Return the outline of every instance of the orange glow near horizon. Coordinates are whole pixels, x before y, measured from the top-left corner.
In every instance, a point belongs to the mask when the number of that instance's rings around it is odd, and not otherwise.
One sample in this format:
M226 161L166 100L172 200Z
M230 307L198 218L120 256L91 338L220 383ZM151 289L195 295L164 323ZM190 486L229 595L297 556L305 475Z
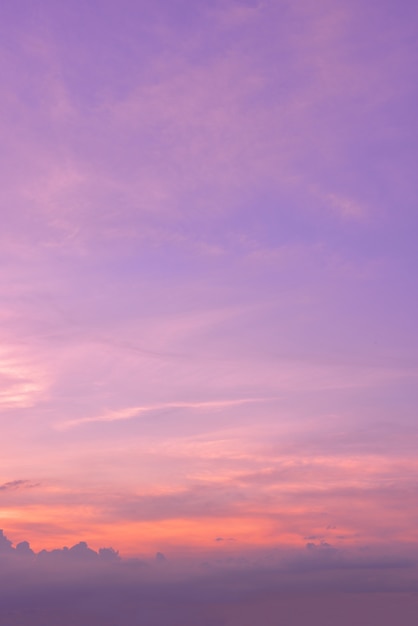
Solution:
M361 495L354 493L348 498L346 493L339 501L333 493L329 499L323 494L320 502L315 503L314 494L311 503L292 505L284 502L267 508L241 507L236 514L224 513L218 516L178 517L171 515L165 519L131 521L115 516L110 520L103 519L94 506L81 505L77 506L33 506L3 508L0 514L0 525L14 544L27 539L35 551L70 546L84 540L94 549L111 546L126 556L161 550L176 550L182 546L193 552L205 551L226 546L232 551L248 548L275 546L302 547L313 537L345 547L379 542L389 531L398 542L409 542L417 539L418 533L412 524L405 523L405 509L387 510L384 497L371 497L367 492ZM409 520L416 510L411 503ZM399 532L393 535L393 527L399 528ZM331 515L326 510L333 508L335 514ZM222 538L217 545L216 538Z

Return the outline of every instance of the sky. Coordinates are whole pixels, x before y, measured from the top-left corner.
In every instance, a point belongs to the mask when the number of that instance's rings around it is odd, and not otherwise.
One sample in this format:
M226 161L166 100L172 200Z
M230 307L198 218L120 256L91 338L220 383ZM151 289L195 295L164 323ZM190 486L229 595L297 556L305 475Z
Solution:
M371 566L378 593L394 585L398 593L408 593L417 581L417 453L418 349L417 228L417 3L407 0L155 0L3 1L0 10L0 526L12 544L7 559L18 544L29 541L37 564L42 553L87 543L97 556L102 547L119 551L120 563L154 562L156 552L182 572L197 567L256 572L299 571L317 569L327 594L337 570L370 584L358 574ZM216 617L205 626L235 623Z

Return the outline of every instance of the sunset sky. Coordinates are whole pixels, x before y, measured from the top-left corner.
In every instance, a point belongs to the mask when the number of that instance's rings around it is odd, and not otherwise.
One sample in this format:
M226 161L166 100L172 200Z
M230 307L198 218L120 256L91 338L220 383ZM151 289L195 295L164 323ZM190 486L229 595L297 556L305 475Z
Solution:
M94 550L111 545L125 558L152 558L158 550L170 560L280 559L280 554L334 550L350 559L369 553L377 560L417 554L418 254L417 2L402 0L117 0L3 0L0 10L0 207L0 526L14 545L27 539L36 552L86 541Z

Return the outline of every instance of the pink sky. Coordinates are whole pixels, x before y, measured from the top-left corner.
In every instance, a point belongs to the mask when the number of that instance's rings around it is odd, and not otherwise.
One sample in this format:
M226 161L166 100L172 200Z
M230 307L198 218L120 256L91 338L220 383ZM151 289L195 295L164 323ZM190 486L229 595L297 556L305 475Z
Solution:
M111 544L127 557L163 552L173 558L225 559L271 550L306 550L306 543L327 544L347 554L369 549L379 556L408 554L417 541L417 285L417 89L416 3L363 0L259 0L171 1L6 2L0 10L1 51L0 410L0 526L14 543L28 539L36 551L86 541L95 549Z

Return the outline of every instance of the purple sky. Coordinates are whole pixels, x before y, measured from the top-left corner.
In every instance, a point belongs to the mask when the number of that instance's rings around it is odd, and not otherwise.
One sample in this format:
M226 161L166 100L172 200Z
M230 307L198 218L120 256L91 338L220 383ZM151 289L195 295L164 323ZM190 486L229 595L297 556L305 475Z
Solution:
M0 10L0 185L1 193L0 266L0 526L15 544L28 539L36 552L86 541L95 549L112 545L125 558L151 558L159 550L178 563L250 563L252 568L274 556L275 566L326 548L352 564L364 554L388 566L387 579L397 578L392 559L416 558L418 504L416 499L418 372L417 215L417 3L405 0L214 0L3 1ZM412 567L398 591L408 593L417 571Z

